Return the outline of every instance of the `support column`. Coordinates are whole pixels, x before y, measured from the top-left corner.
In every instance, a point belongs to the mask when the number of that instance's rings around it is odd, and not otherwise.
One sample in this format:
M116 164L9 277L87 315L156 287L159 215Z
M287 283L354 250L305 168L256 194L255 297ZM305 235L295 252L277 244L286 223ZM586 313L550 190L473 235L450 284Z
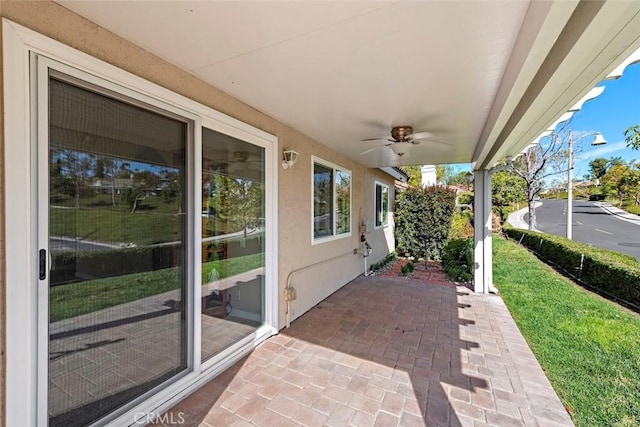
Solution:
M480 293L489 293L492 287L492 229L491 206L491 173L487 170L476 170L474 173L474 291Z

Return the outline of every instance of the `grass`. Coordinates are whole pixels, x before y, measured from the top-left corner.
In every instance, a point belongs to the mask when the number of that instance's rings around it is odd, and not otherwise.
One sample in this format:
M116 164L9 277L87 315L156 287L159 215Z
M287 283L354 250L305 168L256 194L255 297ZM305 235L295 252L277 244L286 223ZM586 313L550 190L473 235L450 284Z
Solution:
M640 215L640 205L636 205L634 201L630 199L627 199L621 208L630 213L637 214L635 215Z
M52 287L50 291L50 321L54 322L122 304L180 288L179 268L166 269L86 281ZM219 279L236 275L264 265L264 257L262 253L245 256L203 263L203 280L212 269L217 269Z
M260 253L239 257L207 262L202 265L202 283L206 283L208 277L214 269L217 271L218 278L230 277L264 266L264 254Z
M502 238L494 238L494 280L508 308L555 389L577 426L640 426L640 317L629 313L613 303L587 292L539 261L525 249Z
M141 201L135 213L131 213L130 208L121 204L112 207L109 195L99 195L81 199L81 209L70 208L68 203L59 205L50 208L50 219L51 235L93 241L117 243L134 243L138 245L146 245L179 240L178 232L181 219L185 216L176 214L176 202L166 202L160 197L147 197ZM241 225L228 220L218 220L211 218L203 218L202 226L209 236L220 234L224 232L231 233L242 229Z
M131 213L130 209L124 206L98 205L98 207L82 207L81 209L50 207L50 218L51 236L62 236L92 241L127 243L134 243L142 245L178 240L178 230L181 217L172 211L172 206L164 202L158 197L150 197L144 200L140 210L135 213Z

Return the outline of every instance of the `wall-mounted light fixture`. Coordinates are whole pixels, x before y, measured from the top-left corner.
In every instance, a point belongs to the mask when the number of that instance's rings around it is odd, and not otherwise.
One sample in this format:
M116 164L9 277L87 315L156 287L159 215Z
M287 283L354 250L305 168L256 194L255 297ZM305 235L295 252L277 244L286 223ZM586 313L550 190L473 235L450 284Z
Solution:
M298 157L298 153L296 151L292 150L284 150L283 153L283 157L282 166L284 169L288 169L292 167L295 163L296 162Z

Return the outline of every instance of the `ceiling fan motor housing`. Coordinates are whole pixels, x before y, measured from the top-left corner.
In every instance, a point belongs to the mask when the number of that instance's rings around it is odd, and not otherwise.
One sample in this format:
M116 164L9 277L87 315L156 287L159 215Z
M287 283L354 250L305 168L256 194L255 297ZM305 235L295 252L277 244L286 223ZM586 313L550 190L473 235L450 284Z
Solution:
M392 128L391 132L392 138L396 141L406 141L407 136L413 134L413 128L410 126L402 125L404 126L396 126Z

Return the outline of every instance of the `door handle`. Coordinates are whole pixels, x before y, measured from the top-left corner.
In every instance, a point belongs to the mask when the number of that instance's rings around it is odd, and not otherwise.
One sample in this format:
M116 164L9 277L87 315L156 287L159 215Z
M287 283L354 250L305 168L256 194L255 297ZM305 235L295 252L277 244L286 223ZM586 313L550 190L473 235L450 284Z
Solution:
M43 280L46 279L47 275L47 263L48 265L47 250L45 249L40 249L39 252L39 280Z

